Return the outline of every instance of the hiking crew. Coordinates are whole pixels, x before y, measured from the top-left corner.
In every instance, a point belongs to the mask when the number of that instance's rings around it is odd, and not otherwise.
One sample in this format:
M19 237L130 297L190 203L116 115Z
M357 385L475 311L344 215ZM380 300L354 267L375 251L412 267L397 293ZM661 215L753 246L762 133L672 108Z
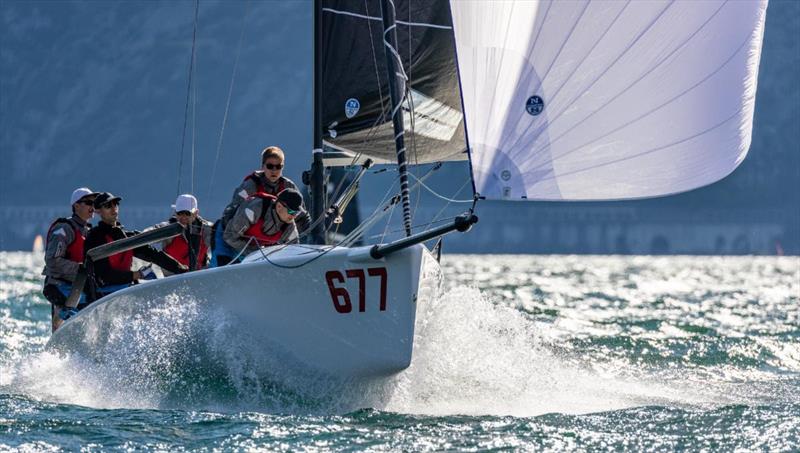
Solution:
M94 261L92 267L89 271L93 281L89 288L89 302L129 286L148 276L152 271L148 265L136 271L131 271L134 257L156 264L165 270L172 273L182 273L187 271L188 267L180 263L166 253L158 251L149 245L145 245L132 250L118 253L105 258ZM95 247L117 240L132 236L139 233L125 231L118 221L119 203L122 199L104 191L95 198L94 206L100 215L101 221L89 231L84 246L86 252Z
M276 196L258 192L240 204L235 214L226 226L223 237L225 243L235 250L244 250L243 255L259 249L260 247L278 244L298 243L299 235L295 222L295 217L301 212L302 204L302 196L296 189L285 189Z
M291 189L298 190L295 183L282 175L285 158L283 151L278 146L270 146L262 151L261 158L262 165L261 170L251 172L235 190L231 201L225 209L221 219L214 224L213 253L211 267L227 265L241 250L233 248L223 240L223 235L229 221L234 217L240 204L257 193L261 193L276 196L285 189ZM309 217L304 205L302 203L294 222L300 234L308 227Z
M180 263L187 266L192 271L206 268L209 262L209 247L211 239L212 224L206 220L200 217L197 199L189 194L184 194L177 197L174 207L175 215L166 222L159 223L155 228L167 226L173 223L179 223L184 227L183 234L161 242L161 250L169 255ZM164 270L164 275L170 275L169 271Z
M94 214L94 200L97 194L89 189L83 187L73 191L70 201L72 206L72 216L68 218L58 218L50 226L47 233L45 256L45 265L42 274L46 276L42 293L51 304L51 328L54 332L62 323L77 311L65 308L66 301L72 289L72 284L84 259L84 242L91 226L89 222ZM83 294L79 302L79 307L85 306L85 299Z

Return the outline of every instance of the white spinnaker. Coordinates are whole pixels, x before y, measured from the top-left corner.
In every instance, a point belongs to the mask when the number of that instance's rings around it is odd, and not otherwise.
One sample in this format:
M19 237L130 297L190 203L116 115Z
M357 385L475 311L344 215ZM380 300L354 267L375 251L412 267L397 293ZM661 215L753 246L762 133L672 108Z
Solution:
M767 0L573 1L451 0L466 124L477 193L489 199L578 200L624 199L653 197L686 191L715 182L732 172L745 157L751 141L753 112ZM525 104L542 100L543 108L536 116L528 112Z

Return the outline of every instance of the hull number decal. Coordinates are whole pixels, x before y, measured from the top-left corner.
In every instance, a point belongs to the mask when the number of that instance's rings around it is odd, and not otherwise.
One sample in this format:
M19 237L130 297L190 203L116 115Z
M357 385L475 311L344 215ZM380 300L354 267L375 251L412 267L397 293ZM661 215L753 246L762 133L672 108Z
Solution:
M380 294L379 311L386 311L387 293L387 270L383 267L366 269L366 274L364 269L350 269L346 270L344 275L339 270L333 270L326 272L325 276L334 307L338 313L349 313L353 311L353 306L349 292L345 286L336 286L337 283L341 284L345 283L346 279L356 279L358 282L358 312L366 312L366 282L368 277L379 277L380 281Z

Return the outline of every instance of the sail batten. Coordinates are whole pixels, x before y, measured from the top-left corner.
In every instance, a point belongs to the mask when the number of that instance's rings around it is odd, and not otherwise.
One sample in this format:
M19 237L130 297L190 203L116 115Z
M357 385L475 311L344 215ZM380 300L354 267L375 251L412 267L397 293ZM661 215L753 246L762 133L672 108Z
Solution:
M489 199L594 200L644 198L681 192L712 183L732 172L743 159L749 146L766 1L662 1L646 2L477 0L468 2L450 1L476 192Z

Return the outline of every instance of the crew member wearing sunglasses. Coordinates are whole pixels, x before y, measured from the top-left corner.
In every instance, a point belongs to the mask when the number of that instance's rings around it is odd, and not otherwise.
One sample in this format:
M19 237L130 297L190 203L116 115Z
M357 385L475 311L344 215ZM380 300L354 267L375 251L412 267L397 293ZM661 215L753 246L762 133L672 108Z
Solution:
M227 225L224 232L224 240L228 246L237 251L237 256L241 251L240 258L264 246L280 244L297 243L299 235L295 223L295 219L301 211L303 198L301 194L296 189L285 189L276 196L258 192L240 205L235 215Z
M184 229L182 234L153 245L159 248L182 264L188 266L190 270L199 270L207 267L209 260L209 247L211 239L212 224L199 216L198 201L192 194L182 194L177 197L174 206L175 215L167 221L154 226L153 228L165 227L173 223L180 223ZM164 275L169 275L168 271L164 270Z
M276 196L285 189L291 189L298 190L296 184L281 173L284 168L285 157L282 149L276 146L269 146L261 152L261 169L248 175L234 191L232 199L224 211L221 219L216 222L214 227L213 254L211 267L226 265L239 252L227 246L223 239L223 233L228 223L234 216L240 204L257 193L263 193ZM306 208L302 205L295 219L296 228L302 233L308 227L309 219Z
M156 250L148 244L132 250L115 254L103 259L95 260L93 266L93 272L90 276L93 284L89 285L89 295L90 302L136 283L146 276L148 267L132 271L133 257L155 264L173 274L186 272L188 267L180 263L166 253ZM84 246L85 251L104 244L128 237L137 233L124 230L118 220L121 197L117 197L110 193L105 192L98 195L94 201L94 206L100 216L101 221L89 231Z
M72 208L72 216L68 218L57 218L48 229L45 253L45 266L42 274L46 276L43 289L43 294L52 305L51 314L51 327L53 332L60 326L62 322L76 312L65 307L66 301L72 289L72 284L84 259L84 241L92 225L89 222L94 214L94 199L99 194L87 188L83 187L73 191L70 201ZM85 303L85 299L82 295L79 305Z

